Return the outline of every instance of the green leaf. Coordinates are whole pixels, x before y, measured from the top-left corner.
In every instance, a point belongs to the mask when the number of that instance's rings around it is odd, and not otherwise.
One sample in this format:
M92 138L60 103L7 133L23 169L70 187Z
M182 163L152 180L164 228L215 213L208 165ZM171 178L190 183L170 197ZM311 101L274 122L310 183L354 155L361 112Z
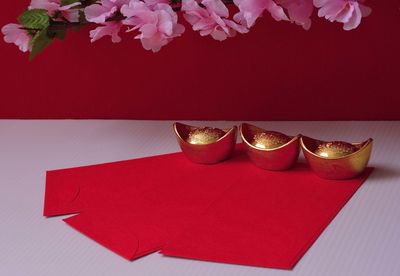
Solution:
M32 50L30 54L29 60L31 60L40 52L44 49L52 42L53 38L49 36L48 31L47 29L43 29L43 30L36 33L31 42Z
M37 29L41 30L46 28L50 25L49 19L49 15L48 17L47 11L39 9L35 9L31 10L26 10L20 15L18 19L21 25L26 28L29 29Z

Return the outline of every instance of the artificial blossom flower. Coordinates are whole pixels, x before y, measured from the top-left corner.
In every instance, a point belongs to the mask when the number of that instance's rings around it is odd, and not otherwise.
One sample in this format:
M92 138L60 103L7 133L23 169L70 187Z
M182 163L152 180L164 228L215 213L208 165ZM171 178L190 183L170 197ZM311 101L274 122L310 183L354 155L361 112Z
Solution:
M344 30L351 30L357 28L361 22L362 17L368 16L371 12L370 8L362 4L365 1L361 0L314 0L314 4L318 9L319 7L318 14L319 17L324 17L328 20L332 22L336 21L344 24L343 27Z
M31 49L30 42L32 38L28 33L27 31L23 29L21 25L17 24L10 23L10 24L5 25L1 30L4 36L4 41L8 43L12 43L18 46L21 51L24 52L31 51Z
M279 21L283 20L288 21L289 19L286 14L283 8L274 1L272 0L233 0L235 5L239 8L239 12L233 16L235 21L245 25L249 28L253 26L255 22L262 14L265 10L269 11L271 15L275 20Z
M222 41L229 37L235 36L237 32L242 33L246 33L249 31L245 26L238 24L231 20L227 19L229 16L229 12L224 3L220 0L204 0L200 2L205 8L201 7L195 0L182 0L182 10L184 13L184 17L192 26L193 30L199 31L201 36L211 35L216 40Z
M84 12L87 21L100 24L102 25L89 32L90 34L91 42L94 42L103 37L109 35L113 43L117 43L121 41L119 34L122 25L121 21L108 21L106 20L113 16L118 12L120 12L121 7L125 4L129 3L129 0L103 0L95 2L96 3L85 8Z
M82 4L80 2L76 2L68 5L61 6L61 0L32 0L30 6L27 8L31 10L34 9L45 9L50 17L54 17L58 11L61 14L62 18L58 18L54 19L52 20L61 21L63 17L65 19L70 22L79 22L79 9L75 9L73 8Z
M101 0L96 2L96 3L85 8L84 12L87 21L95 23L102 23L106 22L107 19L115 15L120 10L123 5L128 4L130 0Z
M185 29L183 25L177 23L178 16L173 10L170 5L163 3L151 3L147 4L146 2L135 0L130 0L129 4L124 5L121 9L121 13L127 18L122 22L133 27L128 31L138 30L140 33L134 39L140 39L143 47L147 50L152 50L153 52L157 52L174 38L179 36L183 33Z
M90 35L91 41L92 43L103 37L108 35L111 36L111 39L113 43L117 43L121 41L121 37L119 36L119 32L121 28L122 24L120 21L112 21L108 22L102 23L102 26L100 26L95 29L90 31Z
M282 7L286 10L290 21L296 23L296 24L301 26L306 30L310 29L311 25L311 20L310 18L314 9L313 2L313 0L276 0L276 3Z

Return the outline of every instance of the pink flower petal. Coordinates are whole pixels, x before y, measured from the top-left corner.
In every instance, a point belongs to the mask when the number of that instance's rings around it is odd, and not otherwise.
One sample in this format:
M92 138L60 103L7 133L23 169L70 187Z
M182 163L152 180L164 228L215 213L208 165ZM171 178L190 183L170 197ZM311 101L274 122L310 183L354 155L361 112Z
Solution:
M4 36L4 41L7 43L12 43L18 46L21 51L24 52L31 51L31 49L30 42L32 38L31 37L27 32L27 31L22 29L21 30L22 26L18 24L8 24L4 26L3 26L1 30Z
M98 4L94 4L85 8L84 12L86 17L86 20L90 22L97 23L102 23L106 22L106 19L114 15L114 14L117 10L117 6L109 6L105 5L105 6Z
M229 11L225 5L221 0L204 0L200 3L204 5L204 8L199 5L199 3L194 0L182 0L182 10L184 13L184 18L191 24L194 31L199 31L201 36L205 36L209 35L216 40L221 41L226 39L226 38L235 36L237 30L243 34L249 30L244 26L236 23L228 19L229 15Z
M360 25L362 17L368 16L371 12L371 8L359 3L365 1L361 0L313 0L314 5L319 8L318 13L318 17L324 17L328 20L332 22L338 22L343 23L343 30L351 30L356 28Z
M90 32L90 36L91 40L92 43L100 39L105 36L111 36L111 39L113 43L117 43L121 41L121 37L119 36L119 32L122 25L122 23L120 22L113 21L111 22L107 22L102 24L102 26L98 27Z

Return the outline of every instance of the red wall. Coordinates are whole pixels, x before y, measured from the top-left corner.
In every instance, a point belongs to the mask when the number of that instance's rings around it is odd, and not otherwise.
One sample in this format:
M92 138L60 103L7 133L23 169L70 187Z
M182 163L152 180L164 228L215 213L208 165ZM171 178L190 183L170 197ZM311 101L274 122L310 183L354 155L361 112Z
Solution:
M111 118L166 119L309 120L364 119L400 119L400 14L398 0L368 1L374 9L372 15L363 22L360 28L351 32L341 31L341 24L330 24L320 19L315 19L311 30L307 32L292 24L275 22L265 15L248 35L241 35L222 43L200 36L188 29L183 37L177 39L156 54L144 51L138 41L134 41L131 35L125 35L122 44L112 44L108 39L90 44L87 29L77 34L70 34L64 43L57 41L32 62L14 46L0 42L1 82L0 118ZM6 1L2 6L0 25L15 21L16 16L27 6L27 1Z

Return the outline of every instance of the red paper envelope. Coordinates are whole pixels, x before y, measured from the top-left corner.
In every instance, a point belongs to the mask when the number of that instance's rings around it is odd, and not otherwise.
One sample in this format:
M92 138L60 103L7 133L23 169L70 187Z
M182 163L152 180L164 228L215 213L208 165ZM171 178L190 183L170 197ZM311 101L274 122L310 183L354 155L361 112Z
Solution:
M355 179L343 181L325 180L317 177L304 165L299 165L293 170L286 172L269 172L253 169L244 165L241 171L242 178L221 197L207 209L206 213L162 250L163 255L256 266L291 269L299 260L360 186L373 169L368 169L363 175Z
M222 163L218 166L198 165L187 160L182 153L170 154L153 157L75 168L47 172L44 216L50 216L80 212L81 214L65 220L70 225L120 255L128 259L133 259L161 249L167 240L177 233L192 219L197 217L233 183L226 180L223 172L232 170L235 166L239 166L245 156L239 153L230 162Z
M154 221L144 218L144 213L135 214L134 212L127 212L123 210L114 213L106 211L101 213L93 211L89 213L83 213L63 220L74 228L112 251L129 260L135 259L161 249L168 239L169 234L159 221Z
M285 268L290 268L304 253L345 203L361 184L367 174L357 179L346 181L332 181L320 179L312 173L306 165L300 164L293 170L285 172L270 172L259 169L248 161L240 146L231 160L212 166L192 164L181 153L49 172L47 176L45 207L45 216L79 212L83 213L65 220L69 225L125 258L133 259L162 249L166 243L175 240L162 252L170 255L234 263ZM182 231L189 227L188 231L178 237Z
M128 209L143 208L147 205L154 206L161 204L166 205L171 209L180 207L184 204L194 206L208 206L209 202L231 185L221 174L221 170L230 170L245 158L239 153L232 164L226 162L216 166L194 164L186 159L182 153L174 153L163 155L103 164L51 171L47 172L44 208L44 216L50 216L61 215L80 212L91 209L107 211L111 208L120 207L119 210Z

